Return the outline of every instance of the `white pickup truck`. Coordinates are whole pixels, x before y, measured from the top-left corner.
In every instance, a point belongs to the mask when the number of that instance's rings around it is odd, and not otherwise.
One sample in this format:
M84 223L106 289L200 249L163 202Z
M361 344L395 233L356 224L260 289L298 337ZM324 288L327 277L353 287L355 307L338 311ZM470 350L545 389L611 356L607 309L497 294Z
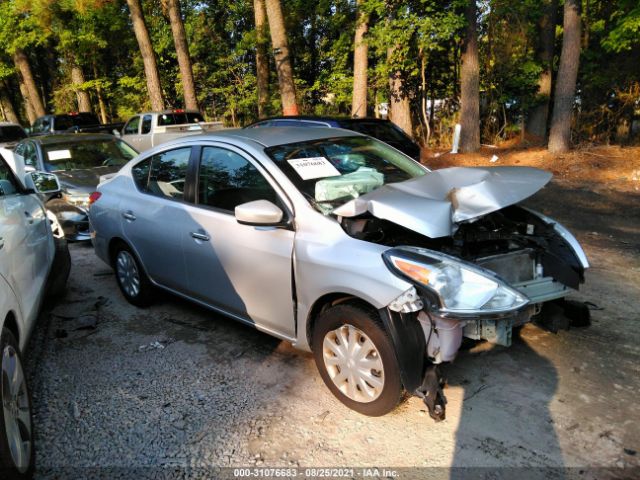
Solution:
M121 132L113 131L138 151L142 152L158 145L185 135L191 135L224 128L222 122L204 122L200 112L193 110L167 110L159 112L144 112L131 117L125 124Z

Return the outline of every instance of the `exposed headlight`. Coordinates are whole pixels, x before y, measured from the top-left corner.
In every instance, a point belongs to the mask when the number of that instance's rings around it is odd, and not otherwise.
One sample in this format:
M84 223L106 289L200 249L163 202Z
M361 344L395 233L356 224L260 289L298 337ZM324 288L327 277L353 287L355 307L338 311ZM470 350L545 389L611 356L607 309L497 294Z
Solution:
M429 250L407 247L407 248L387 250L383 255L386 263L394 272L433 292L439 300L440 311L463 314L486 313L497 313L518 309L530 302L528 298L485 270L463 262L453 257Z

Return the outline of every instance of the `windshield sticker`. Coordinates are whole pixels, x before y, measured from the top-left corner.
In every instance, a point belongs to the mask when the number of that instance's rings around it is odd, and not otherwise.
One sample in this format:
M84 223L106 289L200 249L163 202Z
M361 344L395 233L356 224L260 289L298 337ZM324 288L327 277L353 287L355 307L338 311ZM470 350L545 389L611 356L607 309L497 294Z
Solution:
M336 169L330 161L324 157L313 157L309 158L290 159L288 162L303 180L306 180L329 177L340 176L340 172Z
M72 158L70 150L66 149L64 150L59 150L49 151L48 153L48 157L50 161L53 161Z

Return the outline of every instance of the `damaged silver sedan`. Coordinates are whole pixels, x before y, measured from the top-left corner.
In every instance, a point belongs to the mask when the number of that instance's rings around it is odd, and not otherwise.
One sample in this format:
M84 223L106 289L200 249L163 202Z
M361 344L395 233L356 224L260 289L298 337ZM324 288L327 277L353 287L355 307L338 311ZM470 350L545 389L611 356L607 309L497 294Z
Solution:
M125 298L137 306L149 305L157 289L168 290L312 352L321 376L332 393L347 406L366 415L382 415L395 408L405 391L423 398L433 418L443 419L445 402L437 366L454 359L464 337L510 346L513 329L538 317L544 304L562 299L581 285L588 262L577 240L559 223L517 204L548 183L552 175L536 169L513 167L428 169L380 141L348 131L321 128L295 129L266 128L223 132L184 138L145 152L101 183L91 198L90 216L94 246L98 256L114 268L118 284Z

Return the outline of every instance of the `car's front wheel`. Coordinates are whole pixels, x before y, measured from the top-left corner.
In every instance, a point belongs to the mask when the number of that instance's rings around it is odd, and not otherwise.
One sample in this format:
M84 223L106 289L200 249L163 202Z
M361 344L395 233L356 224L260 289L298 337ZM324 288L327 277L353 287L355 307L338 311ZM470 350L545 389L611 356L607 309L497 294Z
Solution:
M3 328L0 337L0 370L1 374L0 383L0 397L2 405L2 412L0 416L0 478L17 479L30 478L33 473L35 461L35 454L33 442L33 426L31 408L31 399L28 391L26 377L23 370L21 358L17 342L10 330Z
M400 401L403 390L399 368L392 342L382 324L377 312L367 310L356 305L344 304L329 308L318 316L313 331L312 345L315 361L321 376L326 385L339 400L351 409L368 416L381 416L393 410Z
M115 272L118 285L125 298L132 304L141 307L147 306L152 302L153 286L147 276L132 250L124 244L119 244L116 248L113 257L113 265Z

